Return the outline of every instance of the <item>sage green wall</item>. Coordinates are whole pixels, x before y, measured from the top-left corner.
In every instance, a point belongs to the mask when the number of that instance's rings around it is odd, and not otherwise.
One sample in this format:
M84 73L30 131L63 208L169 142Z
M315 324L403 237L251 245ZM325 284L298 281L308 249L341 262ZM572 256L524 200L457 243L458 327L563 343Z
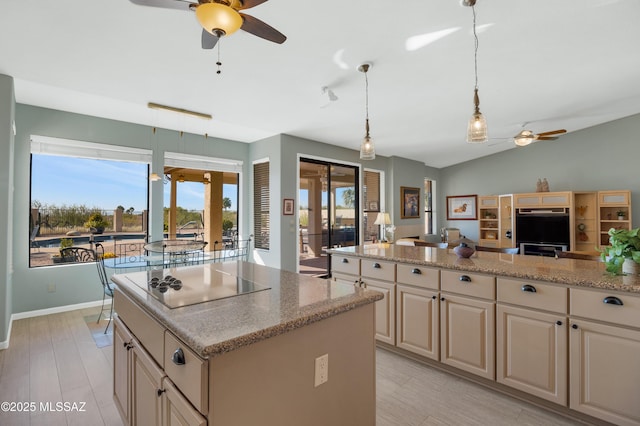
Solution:
M8 330L12 308L13 257L13 213L11 200L13 195L14 178L13 174L14 166L14 142L13 125L15 113L15 100L13 79L5 75L0 75L0 349L8 339Z
M537 178L547 178L551 191L586 191L628 189L632 191L632 223L634 227L640 226L640 180L637 173L640 168L640 114L563 135L557 141L541 141L525 147L512 149L496 154L442 169L439 196L440 205L445 206L445 195L460 195L473 194L484 195L535 192ZM478 239L478 221L446 221L446 211L442 208L438 215L444 226L459 227L464 235L474 240Z
M178 132L160 129L154 138L150 127L19 104L16 107L16 121L18 130L15 146L15 192L10 198L10 204L13 209L14 220L10 223L16 231L13 240L14 263L12 313L16 313L100 300L102 293L97 281L95 265L76 265L61 267L29 268L28 222L30 183L30 135L37 135L131 147L151 149L155 151L152 170L162 174L162 163L165 151L239 160L244 161L243 187L240 193L242 197L241 203L247 210L249 197L247 192L249 144L212 138L205 139L202 135L185 134L181 137ZM152 206L150 217L152 239L162 239L163 214L153 214L162 211L163 186L161 182L150 183L150 202ZM248 214L244 213L239 231L249 234ZM57 291L49 294L46 286L50 283L56 283ZM4 184L0 191L7 190ZM6 99L0 92L0 99Z

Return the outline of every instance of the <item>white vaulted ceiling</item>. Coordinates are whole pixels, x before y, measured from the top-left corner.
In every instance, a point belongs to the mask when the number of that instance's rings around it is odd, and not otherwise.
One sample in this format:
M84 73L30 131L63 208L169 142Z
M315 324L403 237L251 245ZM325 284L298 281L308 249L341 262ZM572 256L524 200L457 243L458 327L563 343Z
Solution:
M364 132L364 77L356 68L363 62L373 62L369 75L371 133L379 155L408 157L439 168L515 147L511 142L470 145L465 142L466 123L473 110L474 66L473 62L472 11L455 0L409 0L402 2L370 0L335 1L271 0L245 12L270 24L289 38L281 46L240 31L221 40L222 74L216 74L217 51L200 49L201 30L192 12L138 6L127 0L1 0L0 5L0 72L15 78L16 102L247 142L283 133L358 150ZM523 122L535 132L565 128L570 132L640 112L640 23L640 0L478 0L476 7L479 43L478 59L480 110L486 115L490 138L506 138L520 132ZM149 101L212 114L211 122L146 108ZM321 87L328 86L339 99L328 103Z

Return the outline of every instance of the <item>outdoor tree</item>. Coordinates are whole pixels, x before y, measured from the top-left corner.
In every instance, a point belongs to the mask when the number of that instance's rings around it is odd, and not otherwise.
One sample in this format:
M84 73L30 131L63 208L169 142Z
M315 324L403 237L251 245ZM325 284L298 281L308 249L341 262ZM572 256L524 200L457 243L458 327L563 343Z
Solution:
M346 208L351 208L354 206L355 198L355 191L353 188L349 188L344 190L342 195L344 203Z
M135 210L134 207L129 207L126 211L127 214L133 214L134 210Z
M231 207L232 203L230 198L228 197L224 197L223 200L222 205L225 210L229 209Z

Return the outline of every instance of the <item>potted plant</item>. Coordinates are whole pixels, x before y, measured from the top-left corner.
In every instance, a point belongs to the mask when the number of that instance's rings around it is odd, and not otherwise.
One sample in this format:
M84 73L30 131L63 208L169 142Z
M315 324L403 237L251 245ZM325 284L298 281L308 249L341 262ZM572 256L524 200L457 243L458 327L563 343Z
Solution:
M54 264L62 263L67 262L73 262L74 260L73 256L69 257L65 257L62 255L63 249L73 246L73 240L69 238L62 238L60 241L59 254L52 256L52 260Z
M624 220L626 215L626 211L622 210L618 210L616 213L618 218L618 220Z
M92 214L89 218L84 224L85 227L90 229L91 232L95 234L102 234L105 228L111 224L103 218L101 213L97 212Z
M606 264L606 270L611 273L618 275L627 274L637 274L640 270L640 239L639 235L640 228L630 229L632 230L611 228L608 232L610 246L603 247L601 255Z

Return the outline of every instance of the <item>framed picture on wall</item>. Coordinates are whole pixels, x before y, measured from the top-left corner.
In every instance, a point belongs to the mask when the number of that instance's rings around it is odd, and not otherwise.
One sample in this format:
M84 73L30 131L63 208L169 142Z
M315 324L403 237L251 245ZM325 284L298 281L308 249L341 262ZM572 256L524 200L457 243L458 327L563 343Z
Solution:
M401 218L406 219L419 218L420 216L421 205L420 204L420 188L401 187Z
M464 195L462 196L447 196L447 220L477 220L477 195Z
M294 213L294 199L290 199L286 198L283 201L283 215L293 215Z
M378 206L378 202L376 201L371 201L370 203L369 201L368 211L373 212L379 211Z

